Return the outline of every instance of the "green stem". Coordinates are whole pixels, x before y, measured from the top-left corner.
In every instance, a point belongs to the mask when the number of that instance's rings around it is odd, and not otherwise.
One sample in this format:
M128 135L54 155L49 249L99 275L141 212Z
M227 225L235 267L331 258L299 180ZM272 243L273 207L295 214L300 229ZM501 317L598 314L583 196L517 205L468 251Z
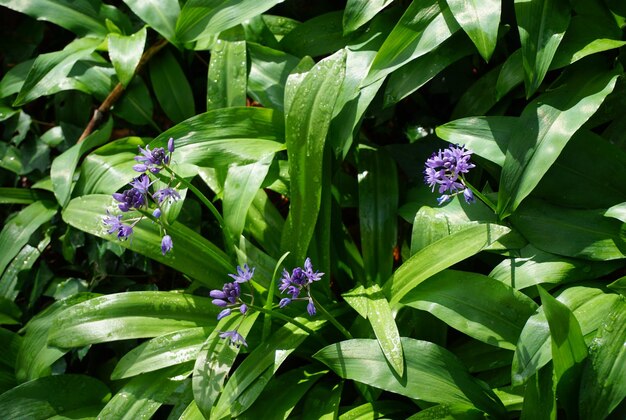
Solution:
M493 203L484 195L468 182L467 180L463 179L464 184L482 201L495 213L497 213L497 209L494 203Z
M353 338L349 331L348 331L337 321L335 317L334 317L311 295L311 299L312 298L315 305L326 318L348 339L352 339Z
M189 182L181 177L170 168L165 165L165 169L187 188L193 192L200 200L211 212L217 220L221 228L225 227L224 226L224 221L222 217L216 208L201 191L194 186Z
M268 290L268 297L264 305L264 308L269 311L271 311L273 302L274 291L276 286L276 275L278 270L284 259L290 254L287 252L277 261L271 280ZM262 337L264 341L271 333L271 314L269 313L264 314L263 328L263 332Z
M282 313L267 309L263 307L256 306L250 305L249 308L271 316L275 317L284 321L292 324L316 338L320 341L324 343L325 342L317 332L309 328L303 324L288 316Z

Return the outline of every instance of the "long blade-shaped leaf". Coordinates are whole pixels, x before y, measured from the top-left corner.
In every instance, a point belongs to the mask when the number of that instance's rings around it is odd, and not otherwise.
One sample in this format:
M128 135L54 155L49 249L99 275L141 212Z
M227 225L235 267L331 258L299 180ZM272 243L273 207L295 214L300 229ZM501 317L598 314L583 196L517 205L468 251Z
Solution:
M368 22L374 17L383 9L390 4L394 0L348 0L343 15L343 30L344 34L348 34L354 31Z
M500 23L501 2L498 0L446 0L454 17L461 27L467 34L474 44L483 58L488 61L493 53L497 40L499 21Z
M175 31L176 21L180 13L180 8L178 0L123 0L133 12L153 29L171 42L176 42Z
M432 343L403 337L402 342L406 357L406 366L405 377L397 378L390 369L384 356L376 340L360 339L349 340L330 345L316 353L314 357L331 368L341 377L364 383L378 388L410 397L431 402L474 406L496 417L505 416L505 411L502 404L488 387L471 376L467 370L452 353Z
M126 87L133 77L135 70L141 58L144 48L147 34L145 28L143 28L131 36L127 36L113 33L109 34L108 39L109 55L119 80L121 84Z
M221 36L211 50L211 59L209 64L207 84L207 110L246 105L247 63L246 40L239 40L221 39Z
M165 113L173 122L177 123L182 121L195 115L195 107L193 95L190 85L185 74L173 54L168 50L164 50L150 60L149 65L150 77L155 94L161 106Z

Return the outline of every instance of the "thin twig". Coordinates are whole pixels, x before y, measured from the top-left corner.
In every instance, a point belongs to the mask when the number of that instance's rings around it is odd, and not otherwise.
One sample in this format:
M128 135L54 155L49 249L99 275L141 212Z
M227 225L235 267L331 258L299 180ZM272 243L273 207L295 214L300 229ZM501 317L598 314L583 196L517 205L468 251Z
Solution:
M78 141L80 143L95 130L102 120L105 115L110 109L121 97L125 90L124 86L119 82L98 108L94 112L92 117L85 129L81 135ZM153 45L147 50L143 54L135 70L134 74L138 74L146 63L169 42L165 39L161 39Z

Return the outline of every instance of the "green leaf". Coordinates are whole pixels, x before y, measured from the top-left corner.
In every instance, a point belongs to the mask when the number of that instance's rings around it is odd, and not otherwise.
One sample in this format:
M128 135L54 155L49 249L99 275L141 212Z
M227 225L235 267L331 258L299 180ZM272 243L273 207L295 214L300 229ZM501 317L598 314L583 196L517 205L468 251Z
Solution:
M44 54L39 55L35 60L21 89L13 104L16 107L21 106L42 96L51 94L63 89L59 84L59 80L62 80L70 71L77 61L87 57L102 43L102 39L98 38L79 38L70 43L61 51Z
M503 405L485 384L472 377L454 355L443 348L428 342L406 338L401 338L406 357L406 365L405 376L401 378L396 377L391 370L376 340L358 339L344 341L330 345L317 352L314 357L334 370L339 376L411 398L437 403L474 406L496 417L506 416Z
M161 235L158 226L147 219L135 226L132 240L120 241L113 235L108 234L102 221L107 211L116 212L117 207L110 195L89 195L76 198L71 201L63 212L63 218L69 225L93 235L113 241L124 247L171 266L210 287L221 287L224 278L232 268L231 264L227 256L216 246L202 237L196 232L177 222L173 222L168 228L168 233L173 239L174 249L164 257L160 249Z
M120 34L112 33L108 34L108 45L109 55L119 80L125 88L134 75L137 66L141 58L145 45L147 33L145 27L132 35L126 36Z
M195 108L193 94L187 78L176 59L169 49L162 51L150 60L149 65L150 78L154 92L161 107L167 116L175 123L180 122L195 115Z
M568 0L515 0L515 14L520 37L524 72L524 79L526 90L526 98L530 97L537 89L543 80L558 47L569 24L571 13Z
M246 221L246 229L265 251L270 255L279 255L280 251L280 238L284 225L284 220L265 192L262 190L258 190L248 210Z
M117 364L114 370L111 374L111 379L116 380L135 376L143 373L150 372L177 364L195 360L204 342L213 329L212 327L197 327L176 331L162 335L141 344L124 355Z
M241 106L246 106L247 55L246 52L246 40L230 40L222 35L216 42L211 50L211 58L209 64L207 86L207 111L214 109Z
M180 13L180 8L178 0L124 0L124 3L143 21L169 41L176 44L175 29L177 19Z
M553 378L554 374L552 365L551 364L542 368L531 378L526 386L524 393L524 399L521 416L521 420L556 420L557 409L556 398L556 385Z
M289 106L285 117L286 123L286 141L289 164L290 186L290 208L281 240L282 248L291 252L289 260L299 262L304 260L314 231L320 208L322 193L321 185L324 174L322 169L325 142L336 99L345 74L345 52L343 50L323 60L308 72L293 94L293 101Z
M546 318L549 325L551 340L552 355L557 393L569 416L574 414L575 401L578 401L580 381L583 360L588 356L587 347L579 323L568 307L554 298L540 286L537 286Z
M404 415L414 409L408 405L404 404L400 401L373 401L357 406L346 411L337 418L340 420L364 420L384 418L393 418Z
M446 0L447 3L455 19L470 38L485 61L489 61L495 49L497 38L500 19L501 5L500 0Z
M331 54L345 47L348 43L350 37L344 37L342 30L342 11L336 11L317 16L299 25L282 38L280 45L281 49L288 53L301 57L309 56L314 57Z
M275 372L292 352L308 337L308 333L301 330L292 324L286 324L271 335L268 340L259 344L246 358L231 376L223 390L217 403L211 413L211 418L221 418L226 415L237 416L248 408L257 398L267 383L267 379L261 380L261 387L254 386L267 369L271 374ZM303 318L295 319L315 331L325 324L325 321L309 321ZM251 388L255 388L255 395L247 395L245 399L239 398Z
M55 196L62 207L66 207L69 201L72 188L74 175L77 164L81 157L88 151L107 142L112 132L113 124L113 119L110 117L106 124L100 129L91 134L80 143L73 146L55 159L52 163L50 173Z
M50 220L57 212L56 205L48 201L37 201L23 209L13 218L5 223L0 234L0 248L2 251L0 254L0 273L2 273L10 262L21 250L27 243L31 235L42 225Z
M552 359L551 347L550 330L541 306L537 313L529 318L520 336L514 356L512 366L512 385L521 385ZM564 290L557 298L560 302L565 304L573 313L579 323L583 335L589 342L595 336L595 332L601 325L606 315L616 302L618 295L606 293L601 288L590 286L573 286Z
M616 70L608 72L599 72L590 66L580 68L563 81L562 86L543 95L528 105L520 117L518 128L512 134L501 174L498 201L498 213L502 218L511 214L525 197L534 189L561 152L574 133L591 117L614 87L618 74ZM577 86L576 90L570 89L571 84Z
M583 368L580 393L579 412L581 418L605 418L621 403L626 396L626 349L624 345L626 341L626 302L622 296L615 304L604 320L590 346L588 359Z
M158 126L152 121L153 103L150 93L145 83L142 78L136 75L132 80L124 94L113 110L113 114L120 117L133 124L140 125L144 125L148 124L158 130Z
M2 187L0 190L0 204L30 204L38 200L49 198L46 194L39 192L35 190L23 188L10 188Z
M358 178L359 218L361 237L361 246L366 275L367 283L381 284L388 279L392 272L393 266L393 252L397 239L397 225L398 187L397 170L394 160L383 150L360 145L358 152Z
M304 399L301 418L304 420L333 420L337 418L343 387L343 382L336 383L320 381L308 392Z
M604 217L603 210L585 210L571 209L551 205L540 200L532 199L519 208L517 212L512 216L511 220L516 229L525 236L532 245L544 251L560 255L593 260L606 260L621 259L626 257L626 232L623 228L623 224L616 220Z
M184 5L177 22L176 27L176 34L179 40L183 42L190 42L198 39L210 34L216 34L235 26L245 21L261 14L283 0L262 0L251 2L242 2L238 0L189 0Z
M35 247L27 244L23 247L7 267L0 279L0 296L11 300L15 300L21 290L18 282L20 274L31 269L37 260L42 254L51 241L51 236L47 231L44 236Z
M91 34L105 36L108 31L105 25L105 19L99 12L93 1L85 0L35 0L31 1L15 0L0 0L0 5L7 7L18 12L26 14L35 19L51 22L75 33L80 36Z
M382 78L408 62L433 50L457 31L459 27L447 5L440 7L438 0L414 0L396 25L379 50L372 64L368 74L362 85L366 86Z
M141 418L150 418L161 405L168 403L168 398L183 382L190 372L192 366L188 363L181 365L175 366L154 372L143 374L132 379L120 389L100 412L97 418L116 419L125 419L129 420Z
M437 241L417 252L400 266L386 283L384 288L392 306L399 302L407 293L429 277L449 267L454 264L474 255L493 243L503 236L510 232L509 228L498 225L485 223L469 227Z
M424 409L407 418L407 420L445 420L452 419L475 420L480 420L485 418L484 413L474 408L456 404L455 405L445 404L442 404Z
M348 34L359 28L368 22L378 14L383 9L393 2L393 0L348 0L343 13L343 33Z
M218 336L223 331L236 330L245 338L254 325L259 313L254 312L242 319L240 315L233 315L223 319L202 345L195 363L193 375L193 391L198 410L208 419L211 415L211 410L224 388L224 383L240 350L240 346L233 346L229 339L223 339Z
M68 374L64 375L58 375L41 378L22 384L0 395L0 409L6 419L26 419L41 420L59 416L66 418L85 418L81 417L74 417L73 412L88 408L99 409L110 397L110 392L106 385L94 378L83 375Z
M217 307L211 303L211 299L187 294L168 292L127 292L98 297L68 308L56 317L49 334L49 344L63 348L84 346L90 344L134 338L153 337L183 329L201 326L211 326L216 324L215 317L218 312Z
M401 303L414 308L427 311L452 327L482 342L507 349L514 350L521 332L528 319L537 309L537 305L523 294L498 281L476 273L446 270L431 277L417 286L402 299Z

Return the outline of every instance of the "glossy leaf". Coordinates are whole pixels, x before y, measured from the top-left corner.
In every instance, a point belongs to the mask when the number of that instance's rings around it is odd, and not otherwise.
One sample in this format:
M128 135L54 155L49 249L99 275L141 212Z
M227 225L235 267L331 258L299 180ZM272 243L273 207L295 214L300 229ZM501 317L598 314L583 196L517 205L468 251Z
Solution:
M44 194L35 190L22 188L10 188L2 187L0 190L0 204L30 204L38 200L48 198L47 195Z
M442 8L437 0L414 0L405 12L378 52L372 64L368 75L362 84L368 85L382 78L408 62L433 50L456 32L460 28L454 19L446 4Z
M304 398L302 411L303 411L302 419L308 419L333 420L337 418L343 387L343 382L333 383L328 383L321 381L314 385Z
M124 0L124 3L144 22L172 43L176 43L175 30L176 22L180 12L179 2L176 0Z
M283 0L263 0L252 2L241 2L237 0L190 0L185 3L182 9L176 25L176 34L179 39L184 42L188 42L196 40L208 34L216 34L263 13Z
M173 250L164 257L161 251L161 235L158 227L147 219L135 226L132 240L126 241L120 241L113 235L108 234L102 221L107 209L112 212L116 212L117 207L110 195L89 195L76 198L69 203L63 213L63 218L69 225L89 233L115 242L124 247L169 265L190 276L212 287L221 287L224 278L232 268L228 259L224 253L213 244L182 224L174 221L168 228L168 233L172 238L175 245Z
M515 0L515 14L520 38L524 72L524 80L526 88L526 96L530 97L537 89L543 80L558 47L569 24L571 11L567 0Z
M417 252L400 266L386 283L384 289L386 294L390 299L392 306L400 301L407 293L429 277L449 267L454 264L472 256L511 231L503 226L491 224L478 224L441 239Z
M362 26L368 22L378 14L383 9L393 2L393 0L348 0L343 13L343 30L344 34L349 34Z
M150 78L154 92L161 107L165 113L174 123L178 123L195 115L195 108L193 96L191 88L184 73L175 57L168 49L162 51L150 60L149 65Z
M626 396L626 350L624 344L626 340L626 304L623 298L619 298L605 318L590 346L589 357L583 368L581 382L580 401L579 406L581 418L598 417L606 417L621 403Z
M0 279L0 296L14 301L20 292L19 282L19 277L21 273L30 270L51 242L51 236L47 231L43 238L35 247L27 244L21 249L5 270Z
M304 261L314 230L320 207L322 193L321 188L323 174L322 167L325 142L336 98L345 74L345 54L343 50L322 61L308 72L293 94L293 101L289 106L285 117L286 123L286 143L289 162L290 188L290 208L281 240L282 248L291 252L289 259L293 261Z
M208 419L211 415L211 409L223 391L226 379L240 350L240 346L233 346L229 340L220 338L219 334L223 331L231 331L236 329L245 339L260 313L255 312L242 319L240 315L233 315L222 320L208 338L202 344L194 366L193 379L193 391L198 410Z
M150 93L144 81L139 76L135 76L129 85L125 93L113 109L113 114L116 115L133 124L140 125L150 125L157 128L155 123L152 121L153 103Z
M246 49L246 42L241 40L218 39L213 47L211 51L211 59L209 65L207 84L207 110L222 108L241 106L246 106L246 100L247 58Z
M571 137L598 108L615 86L617 75L615 71L590 73L592 68L588 67L574 73L567 82L576 84L578 88L575 92L567 88L567 83L558 88L543 95L526 107L519 121L519 127L524 127L513 132L506 155L501 176L498 200L498 212L502 218L512 213L520 203L536 186L556 159Z
M390 369L384 356L376 340L358 339L344 341L329 345L316 353L314 357L331 368L341 377L364 383L387 391L430 402L474 406L496 417L503 416L505 411L501 403L488 387L471 376L455 356L444 349L432 343L403 337L402 343L406 356L406 375L402 378L396 377Z
M0 234L0 249L2 249L2 253L0 253L0 273L2 273L11 261L27 243L31 235L42 225L50 220L57 212L56 205L48 201L37 201L23 209L12 219L5 224Z
M216 324L215 317L219 311L217 307L211 303L211 299L186 294L170 292L126 292L99 297L80 303L65 310L56 317L49 334L49 344L63 348L84 346L89 344L135 338L153 337L183 329L201 326L209 327Z
M65 77L70 71L77 61L89 56L103 41L99 38L80 38L67 45L62 51L54 52L40 55L36 58L20 91L12 106L20 106L32 101L42 96L51 94L63 89L59 84L59 80Z
M500 1L496 0L446 0L447 3L455 19L470 38L485 61L489 61L494 51L496 44L500 19L501 5Z
M73 184L73 180L76 167L81 157L88 151L107 142L111 134L113 126L113 120L109 119L101 128L85 138L82 142L75 145L56 158L52 163L50 173L55 196L63 208L68 205Z
M109 55L119 80L125 88L134 75L137 66L143 53L146 39L146 29L143 28L132 35L128 36L112 33L108 35L108 43Z
M554 379L553 366L549 364L538 371L528 382L524 394L524 401L521 416L521 420L556 420L557 409L556 398L556 386Z
M350 37L344 37L342 29L342 12L336 11L317 16L299 25L282 38L280 45L281 49L290 54L301 57L309 56L316 57L331 54L345 47L350 39Z
M257 44L248 42L247 47L251 65L249 70L247 86L249 95L266 107L270 107L283 112L284 90L284 86L288 76L291 71L298 63L298 59L292 55Z
M417 286L401 300L403 304L429 312L450 326L485 343L504 348L514 350L520 334L529 317L535 312L537 306L530 298L495 280L475 273L450 270L446 270L431 277Z

